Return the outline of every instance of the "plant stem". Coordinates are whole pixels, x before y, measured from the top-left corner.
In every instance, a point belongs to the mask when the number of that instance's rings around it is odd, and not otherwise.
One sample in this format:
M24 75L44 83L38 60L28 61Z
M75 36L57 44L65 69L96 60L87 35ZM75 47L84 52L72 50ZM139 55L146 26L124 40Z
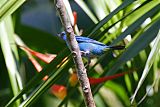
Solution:
M92 94L89 81L87 75L86 70L83 63L81 56L80 50L77 42L75 38L75 33L74 35L73 29L71 25L71 23L69 19L68 15L66 11L65 4L64 6L63 0L55 0L55 6L58 12L59 12L59 16L62 22L64 28L67 35L67 41L69 45L70 51L71 49L73 59L76 66L77 72L77 73L79 80L83 93L83 95L85 99L85 103L87 107L95 107L95 105Z

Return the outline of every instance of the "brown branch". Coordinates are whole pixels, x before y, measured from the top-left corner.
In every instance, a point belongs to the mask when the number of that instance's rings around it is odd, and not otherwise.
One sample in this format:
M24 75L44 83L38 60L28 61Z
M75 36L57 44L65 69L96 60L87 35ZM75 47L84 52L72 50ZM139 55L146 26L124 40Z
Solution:
M85 103L87 107L95 107L95 105L92 94L89 81L87 75L86 70L83 63L81 56L80 50L77 42L75 38L75 33L74 35L73 29L71 25L71 23L69 19L68 15L66 11L65 4L64 6L63 0L55 0L55 5L60 17L64 28L67 35L67 42L69 43L69 47L72 53L73 53L72 55L75 65L76 65L77 73L79 80L83 93L83 94L85 98Z

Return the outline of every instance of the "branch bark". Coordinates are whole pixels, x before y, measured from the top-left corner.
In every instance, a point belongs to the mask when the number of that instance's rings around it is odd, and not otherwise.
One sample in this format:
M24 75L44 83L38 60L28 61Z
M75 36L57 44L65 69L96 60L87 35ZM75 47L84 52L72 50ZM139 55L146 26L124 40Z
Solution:
M55 0L55 6L58 12L59 12L59 16L63 25L64 28L67 35L67 40L69 44L70 51L73 53L72 55L75 65L76 65L77 73L79 80L83 93L83 95L85 99L85 103L87 107L95 107L95 105L92 94L89 81L87 75L86 70L83 63L81 56L80 50L77 42L75 38L75 35L68 16L65 6L63 2L63 0Z

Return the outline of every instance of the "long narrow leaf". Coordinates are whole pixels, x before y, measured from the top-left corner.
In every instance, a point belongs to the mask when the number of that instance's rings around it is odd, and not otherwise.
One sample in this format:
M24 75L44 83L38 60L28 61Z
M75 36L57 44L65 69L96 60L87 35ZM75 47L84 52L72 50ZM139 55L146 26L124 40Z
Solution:
M41 85L38 87L37 88L24 102L24 103L21 104L21 107L26 107L31 106L32 103L37 99L38 99L38 97L44 93L48 88L49 90L49 86L50 88L53 84L54 82L55 84L56 80L61 79L62 75L64 75L65 70L70 68L70 64L71 66L72 64L73 63L71 59L70 59L68 63L64 66L63 66L58 69L57 68L57 72L56 69L54 72L56 72L56 73L52 73L51 77L45 82Z
M75 1L83 10L91 19L94 23L98 23L98 20L97 19L92 13L88 7L83 0L75 0Z
M138 53L150 44L150 43L156 36L160 27L160 19L158 20L148 29L138 38L134 41L132 45L129 45L131 46L126 49L126 50L119 58L115 63L110 69L107 73L106 75L111 75L117 72L118 69L126 62L137 55ZM93 93L95 94L102 85L97 85L99 86L95 87Z
M10 15L18 8L27 0L8 0L0 9L0 21L2 21L5 17Z
M147 75L148 74L151 67L156 57L159 52L160 48L160 30L159 31L159 32L156 38L155 42L151 51L147 60L145 67L143 71L143 73L138 84L136 89L132 97L131 104L132 104L135 99L137 93L144 81ZM160 29L160 27L158 28Z
M11 84L13 95L16 96L18 94L19 90L19 86L17 82L17 78L16 80L18 72L17 66L18 66L14 57L14 54L13 54L11 46L10 47L9 33L6 28L7 28L7 25L11 25L6 23L9 22L10 18L8 17L6 17L6 19L4 21L0 22L0 40L1 46L5 61L9 76ZM19 105L17 101L16 106L18 106ZM13 36L13 32L10 32L12 34ZM20 87L22 88L22 84ZM12 27L14 26L9 26Z
M129 34L131 34L136 28L137 30L139 26L140 28L140 26L146 19L150 17L156 13L160 10L160 4L159 4L152 9L137 20L131 25L122 33L113 41L112 45L114 45L123 39Z
M122 4L113 11L101 21L99 22L89 35L90 37L92 35L98 30L107 22L117 13L128 6L129 5L135 1L133 0L125 0Z
M35 77L32 77L34 78L30 80L26 86L24 86L24 88L20 91L18 95L14 97L7 103L6 107L10 106L13 102L20 98L23 94L27 92L32 88L42 81L42 78L45 76L50 74L53 70L53 69L57 68L57 65L62 62L63 59L67 56L68 56L68 51L66 50L64 50L60 53L59 54L53 61L50 61L52 62L45 67L44 68L40 73L39 71L39 75L38 73Z
M122 64L123 64L127 61L134 57L135 56L142 50L150 44L150 43L156 36L160 27L160 19L157 21L148 29L138 38L134 41L132 45L126 49L126 50L120 57L116 62L114 66L109 70L108 74L112 74L116 72Z

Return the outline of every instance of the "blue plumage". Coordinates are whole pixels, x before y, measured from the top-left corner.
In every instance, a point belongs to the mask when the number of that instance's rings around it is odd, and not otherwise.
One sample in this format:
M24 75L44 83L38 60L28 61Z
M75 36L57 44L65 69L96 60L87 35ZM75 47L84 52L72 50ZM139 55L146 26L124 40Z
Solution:
M91 39L87 37L79 36L75 36L76 39L78 43L80 50L82 54L82 56L89 58L97 56L100 56L105 53L106 50L111 49L118 49L116 50L124 49L124 46L108 46L102 43L95 40ZM59 34L60 37L67 42L66 39L67 39L66 34L65 32L61 32L63 33Z

